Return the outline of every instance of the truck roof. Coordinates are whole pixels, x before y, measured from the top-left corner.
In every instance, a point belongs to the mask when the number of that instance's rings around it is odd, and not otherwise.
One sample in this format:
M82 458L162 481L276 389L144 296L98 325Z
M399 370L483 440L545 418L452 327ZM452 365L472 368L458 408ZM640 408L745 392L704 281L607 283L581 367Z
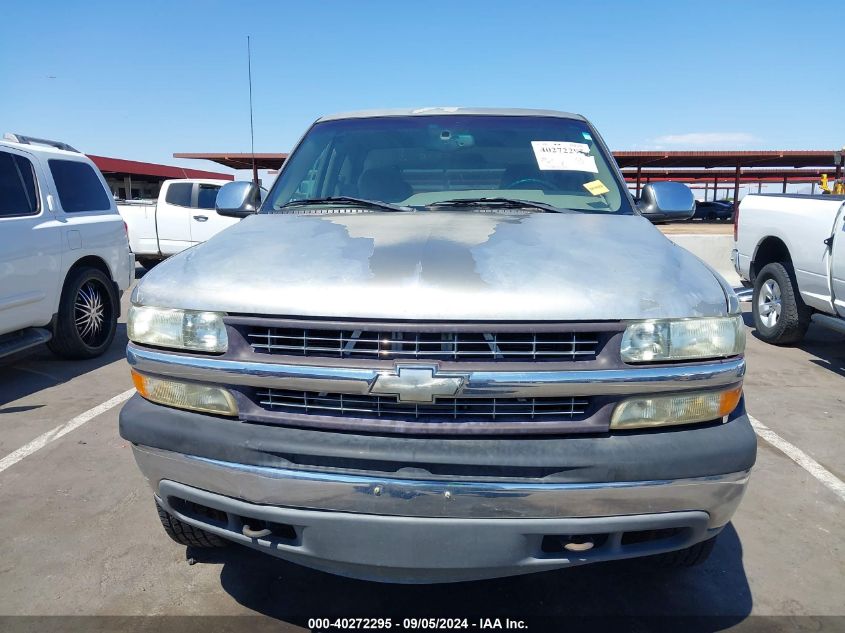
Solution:
M543 117L555 117L587 121L582 115L567 112L552 110L511 108L446 107L427 107L421 108L372 109L333 114L321 117L317 121L319 122L344 119L401 116L418 116L451 115L457 114L464 115L504 116Z
M80 160L89 160L84 154L77 152L60 149L51 146L34 143L20 143L0 137L0 146L5 146L33 154L48 154Z

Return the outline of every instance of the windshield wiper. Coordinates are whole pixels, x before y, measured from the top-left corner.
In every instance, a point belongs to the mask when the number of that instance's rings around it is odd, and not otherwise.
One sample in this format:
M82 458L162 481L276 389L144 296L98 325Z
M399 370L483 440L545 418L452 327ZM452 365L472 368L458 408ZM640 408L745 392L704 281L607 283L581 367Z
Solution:
M465 206L519 209L531 209L555 213L568 213L573 212L571 209L561 208L548 204L532 201L519 199L499 197L489 197L487 198L469 198L446 200L433 203L426 205L426 208L449 208Z
M321 198L296 200L285 203L279 207L273 209L277 211L287 208L316 205L321 205L352 204L368 208L392 211L413 211L412 208L379 201L369 200L360 198L344 196L334 196Z

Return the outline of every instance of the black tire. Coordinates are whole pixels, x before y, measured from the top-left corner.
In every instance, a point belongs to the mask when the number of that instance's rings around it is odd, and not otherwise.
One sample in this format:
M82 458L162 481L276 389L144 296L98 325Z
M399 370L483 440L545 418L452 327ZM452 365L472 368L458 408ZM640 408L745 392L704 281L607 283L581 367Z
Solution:
M200 548L219 548L228 546L229 542L216 535L210 533L179 520L165 510L156 502L157 509L159 518L164 529L168 536L176 542L182 545Z
M777 262L766 265L755 277L752 304L752 312L756 329L760 338L766 342L777 345L787 345L801 342L809 326L812 310L806 306L796 291L794 272L791 264ZM776 290L780 295L768 302L768 297L772 297L772 290Z
M70 273L63 287L57 315L53 327L53 336L48 345L52 352L61 357L69 359L87 359L99 356L107 350L113 341L117 325L117 317L119 310L118 298L114 283L105 273L96 268L82 267Z
M664 568L684 568L696 566L703 563L708 559L714 548L717 537L715 536L684 549L665 553L653 557L655 565Z
M161 260L153 258L145 257L136 257L136 262L148 271L158 264Z
M706 217L707 222L708 221L714 221L718 218L715 212L709 212Z

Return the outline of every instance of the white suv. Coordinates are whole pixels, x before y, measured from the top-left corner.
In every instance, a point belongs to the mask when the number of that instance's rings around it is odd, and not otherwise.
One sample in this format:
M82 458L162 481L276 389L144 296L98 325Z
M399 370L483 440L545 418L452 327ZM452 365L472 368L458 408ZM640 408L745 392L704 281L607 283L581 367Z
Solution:
M67 358L90 358L102 354L113 340L120 311L120 296L130 285L134 272L134 260L130 251L125 227L101 174L85 155L63 143L8 134L0 142L0 357L46 342L54 353Z

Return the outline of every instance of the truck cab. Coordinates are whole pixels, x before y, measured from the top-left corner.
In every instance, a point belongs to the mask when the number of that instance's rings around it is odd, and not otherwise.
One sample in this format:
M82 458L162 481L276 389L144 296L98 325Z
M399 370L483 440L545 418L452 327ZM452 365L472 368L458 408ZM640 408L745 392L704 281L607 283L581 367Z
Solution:
M205 241L217 233L237 222L235 219L217 214L215 210L216 196L221 187L231 181L214 179L177 179L163 181L157 201L133 201L119 202L117 208L127 224L131 248L139 263L149 268L164 259L194 245Z

